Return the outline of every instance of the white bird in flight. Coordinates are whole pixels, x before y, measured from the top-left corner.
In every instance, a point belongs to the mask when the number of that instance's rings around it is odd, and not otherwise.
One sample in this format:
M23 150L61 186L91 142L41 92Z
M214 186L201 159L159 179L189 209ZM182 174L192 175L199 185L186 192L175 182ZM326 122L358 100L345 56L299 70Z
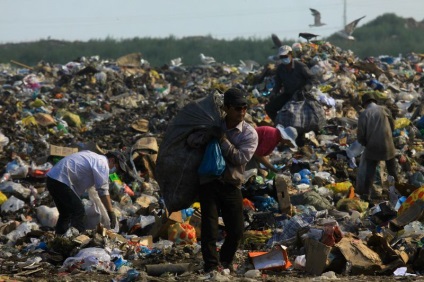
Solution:
M205 56L202 52L199 56L202 63L208 65L216 62L214 58L209 56Z
M311 24L308 26L313 27L317 27L322 26L327 24L321 22L321 16L320 12L315 9L310 8L310 12L311 10L313 17L314 15L314 24Z
M336 34L346 39L351 40L355 40L355 39L352 35L352 34L354 31L360 20L364 18L365 16L362 17L357 19L346 25L344 29L337 32Z
M176 67L180 66L184 63L182 63L182 59L183 58L180 57L170 60L170 65Z
M252 72L253 72L254 68L259 66L260 65L256 62L252 60L244 60L246 61L240 60L240 64L238 68L240 72L244 74L248 74Z

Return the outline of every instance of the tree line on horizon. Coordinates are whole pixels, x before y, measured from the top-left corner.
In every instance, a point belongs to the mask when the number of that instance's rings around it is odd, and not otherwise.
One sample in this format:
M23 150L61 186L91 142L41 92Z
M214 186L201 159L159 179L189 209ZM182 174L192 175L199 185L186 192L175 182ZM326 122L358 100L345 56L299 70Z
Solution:
M90 40L86 42L78 41L63 41L47 39L34 42L0 44L0 63L8 63L12 60L28 66L33 66L42 61L54 64L64 64L82 57L98 56L103 60L114 60L124 55L132 53L141 53L143 59L147 60L152 67L160 67L169 63L171 59L181 57L184 65L197 65L202 64L199 57L200 53L214 57L217 62L232 64L239 64L240 60L253 60L261 64L267 64L269 55L275 55L277 50L272 48L271 33L269 39L243 38L237 38L233 40L223 40L215 39L210 36L189 37L178 39L172 36L165 38L136 38L117 40L109 37L103 40ZM343 50L351 50L359 58L384 55L392 56L405 55L413 52L418 53L424 53L424 29L421 25L413 26L407 23L410 19L401 18L393 14L385 14L355 30L354 35L356 41L349 41L334 34L320 41L327 41ZM278 35L282 40L283 44L292 45L296 40L287 39L282 35Z

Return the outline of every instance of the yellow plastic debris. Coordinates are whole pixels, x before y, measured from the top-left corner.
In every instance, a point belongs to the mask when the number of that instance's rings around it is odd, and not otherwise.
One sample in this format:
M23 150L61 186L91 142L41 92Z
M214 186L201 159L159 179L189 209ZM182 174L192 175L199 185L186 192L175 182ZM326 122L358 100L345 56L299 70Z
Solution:
M394 123L395 125L395 129L401 129L406 127L410 125L411 123L411 121L407 118L399 118L397 119L396 119Z
M26 127L30 126L32 125L37 126L38 124L34 116L29 116L22 119L22 124Z
M7 201L7 196L0 191L0 206L5 202Z
M327 184L325 187L332 190L333 192L338 193L344 193L349 191L350 187L352 187L352 183L348 181L344 181L346 182L340 182L331 184Z
M35 99L34 101L30 103L30 106L33 108L39 108L45 106L45 103L40 99Z

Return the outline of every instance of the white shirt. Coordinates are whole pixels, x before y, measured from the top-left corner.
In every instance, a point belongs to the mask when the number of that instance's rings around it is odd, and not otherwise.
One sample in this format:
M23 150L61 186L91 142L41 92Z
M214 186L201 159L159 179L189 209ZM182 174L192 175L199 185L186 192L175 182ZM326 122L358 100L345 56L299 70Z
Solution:
M65 157L58 162L47 174L47 176L58 181L63 183L68 186L80 197L90 187L94 186L98 192L99 196L108 195L109 193L109 170L108 161L106 157L87 150L78 152Z

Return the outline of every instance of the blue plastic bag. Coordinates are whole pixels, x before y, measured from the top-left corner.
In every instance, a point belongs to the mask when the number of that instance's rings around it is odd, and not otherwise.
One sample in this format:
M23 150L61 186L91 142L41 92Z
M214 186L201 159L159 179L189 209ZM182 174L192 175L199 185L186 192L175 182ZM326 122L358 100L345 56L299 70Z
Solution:
M224 159L222 155L221 149L217 139L213 138L208 144L205 151L200 165L198 169L199 176L220 176L224 172L226 164Z

